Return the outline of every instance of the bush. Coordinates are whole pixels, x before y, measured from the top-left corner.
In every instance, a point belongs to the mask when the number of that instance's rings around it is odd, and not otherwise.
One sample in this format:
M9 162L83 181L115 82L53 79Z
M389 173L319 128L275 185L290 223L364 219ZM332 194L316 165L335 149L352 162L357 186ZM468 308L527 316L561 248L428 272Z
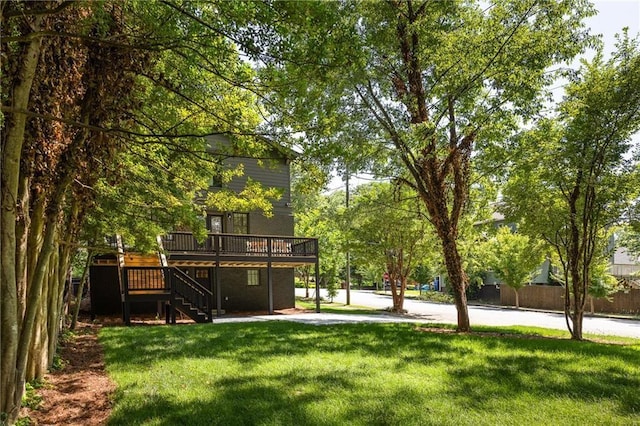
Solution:
M25 391L22 398L22 406L27 407L33 410L38 410L42 403L42 397L36 392L45 384L39 380L34 380L34 381L26 383L25 387Z
M454 299L452 295L448 293L446 293L435 291L426 291L421 294L416 296L416 299L421 300L439 303L454 303Z
M330 281L327 285L327 294L330 300L330 303L333 303L334 298L338 295L338 286L336 282L334 281Z

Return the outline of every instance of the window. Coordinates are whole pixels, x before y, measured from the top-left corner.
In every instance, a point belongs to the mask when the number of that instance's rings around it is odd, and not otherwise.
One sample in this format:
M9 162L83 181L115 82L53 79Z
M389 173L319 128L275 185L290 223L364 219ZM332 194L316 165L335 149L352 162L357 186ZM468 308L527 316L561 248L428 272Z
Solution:
M223 231L223 217L219 215L209 215L208 218L208 223L207 225L209 232L216 233L222 233Z
M222 188L222 176L219 174L215 174L217 175L213 175L209 180L209 187L212 188Z
M208 269L196 269L196 278L199 279L205 279L209 278L209 273Z
M233 213L232 219L233 221L233 234L249 234L248 213Z
M250 286L256 286L260 285L259 274L259 270L255 269L249 269L251 270L247 270L247 285Z

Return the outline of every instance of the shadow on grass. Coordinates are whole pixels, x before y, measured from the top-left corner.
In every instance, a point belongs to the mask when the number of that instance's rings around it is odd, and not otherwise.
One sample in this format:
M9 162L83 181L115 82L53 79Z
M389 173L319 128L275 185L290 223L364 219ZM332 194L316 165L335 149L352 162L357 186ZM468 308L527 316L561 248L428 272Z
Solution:
M525 339L517 337L488 338L476 336L470 338L487 351L480 351L482 355L475 359L450 369L448 387L445 393L462 405L480 410L487 409L495 398L507 400L522 394L532 395L536 398L558 397L595 402L608 399L614 400L621 414L640 414L640 396L637 391L640 387L640 352L637 347L608 345L555 339ZM635 368L634 375L627 367Z
M119 328L104 328L99 339L104 346L107 368L112 373L144 371L156 362L194 359L239 364L245 376L236 377L209 372L213 377L210 392L204 391L194 400L179 402L160 392L137 398L128 398L129 388L119 388L111 424L135 424L148 423L164 425L187 424L338 424L348 418L354 424L411 424L410 413L417 409L427 412L431 409L424 401L430 396L400 383L388 389L362 389L361 377L380 374L366 364L384 358L384 366L398 375L379 380L401 380L402 375L422 374L425 385L434 385L425 370L441 372L443 379L437 383L439 396L465 409L488 413L495 410L494 402L516 400L521 396L542 400L546 398L565 398L594 404L601 400L612 401L620 415L633 416L640 412L640 351L638 346L616 346L556 339L482 336L417 332L412 324L346 324L331 326L317 326L279 321L274 322ZM306 356L332 365L306 366L274 371L262 376L253 373L253 369L270 359L285 360ZM317 405L330 398L340 401L352 398L334 422L315 411ZM379 400L353 400L354 395L384 394ZM339 364L348 356L350 364L346 366Z
M414 353L417 358L429 358L431 353L465 354L466 349L450 347L446 340L441 340L439 336L423 336L418 339L412 332L414 326L409 324L378 324L374 327L370 324L345 324L337 326L317 326L286 322L252 323L235 323L220 325L161 326L144 328L121 328L103 329L99 340L109 349L105 354L106 364L134 370L154 362L183 356L229 358L236 362L252 364L257 359L284 353L289 356L303 355L311 352L342 353L359 352L391 356L401 347ZM414 337L408 339L407 332Z
M134 425L146 423L165 426L184 425L194 426L203 425L236 425L271 424L313 424L304 409L304 401L296 402L291 400L280 392L275 387L267 386L255 386L247 387L239 380L227 382L224 388L216 390L195 400L185 402L161 395L148 397L138 403L116 408L109 421L109 425Z

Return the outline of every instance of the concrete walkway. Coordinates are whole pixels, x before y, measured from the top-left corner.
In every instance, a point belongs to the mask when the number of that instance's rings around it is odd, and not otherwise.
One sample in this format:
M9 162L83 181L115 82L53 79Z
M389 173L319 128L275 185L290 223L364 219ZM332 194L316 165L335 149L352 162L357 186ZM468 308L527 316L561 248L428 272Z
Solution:
M415 317L408 317L383 313L379 314L347 314L325 313L314 313L305 313L282 315L263 315L240 317L225 317L213 319L213 323L261 322L264 321L290 321L313 325L327 325L351 323L405 323L428 322Z
M276 320L293 321L317 325L372 322L437 323L456 324L457 318L457 312L454 305L433 303L414 300L405 300L405 307L408 311L408 315L403 316L383 313L362 315L352 314L309 313L286 315L263 315L248 317L234 317L215 319L214 323L260 321ZM564 313L509 309L491 306L469 306L471 325L505 326L517 325L526 326L534 326L562 330L567 330ZM632 319L597 317L584 317L584 333L607 335L613 335L640 339L640 321ZM379 309L388 308L391 304L390 296L379 295L369 291L361 291L351 290L351 304ZM341 290L335 301L341 303L345 302L345 291ZM296 289L296 293L304 294L304 289Z

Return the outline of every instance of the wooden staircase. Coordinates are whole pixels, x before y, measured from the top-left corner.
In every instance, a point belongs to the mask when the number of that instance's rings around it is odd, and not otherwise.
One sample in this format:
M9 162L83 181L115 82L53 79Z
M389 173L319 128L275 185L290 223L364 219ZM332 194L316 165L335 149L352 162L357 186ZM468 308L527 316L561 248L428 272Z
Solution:
M211 321L213 307L212 305L213 293L178 268L171 268L172 274L171 280L172 286L174 304L174 308L188 316L196 322L201 323Z
M192 304L186 300L180 297L175 297L175 303L174 308L178 311L186 315L193 320L198 323L204 323L209 322L207 314L203 311Z

